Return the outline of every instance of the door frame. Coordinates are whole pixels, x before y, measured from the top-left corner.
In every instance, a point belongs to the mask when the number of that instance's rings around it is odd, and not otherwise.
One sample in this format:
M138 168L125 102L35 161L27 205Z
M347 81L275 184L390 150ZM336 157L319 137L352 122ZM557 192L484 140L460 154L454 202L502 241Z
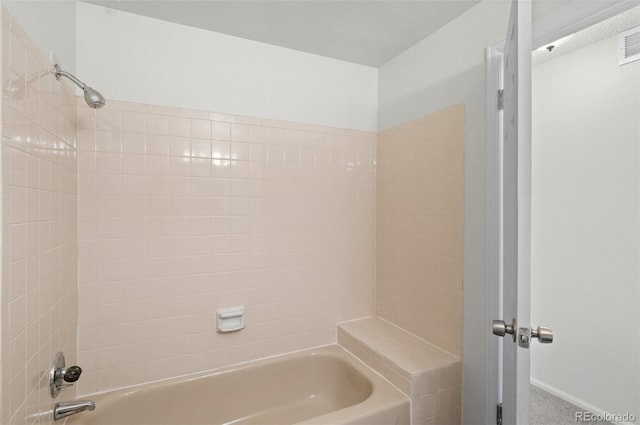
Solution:
M498 89L502 87L502 56L504 48L504 39L486 48L486 106L487 110L486 133L486 169L487 189L486 198L487 202L486 239L486 333L486 424L496 424L496 409L501 389L501 364L499 355L503 338L496 338L491 331L492 320L501 318L502 308L500 288L501 276L501 230L502 226L501 207L501 150L502 130L501 115L498 109ZM532 49L536 49L544 45L581 30L640 5L639 0L614 0L593 2L575 1L533 22L532 27Z

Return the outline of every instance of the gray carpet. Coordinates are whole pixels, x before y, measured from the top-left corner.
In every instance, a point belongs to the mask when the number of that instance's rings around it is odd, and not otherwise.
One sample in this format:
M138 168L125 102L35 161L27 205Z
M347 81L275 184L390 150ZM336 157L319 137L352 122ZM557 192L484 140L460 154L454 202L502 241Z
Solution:
M576 420L576 412L583 412L583 409L568 402L535 386L531 385L530 390L530 421L531 425L576 425L581 423L585 423L591 425L613 425L608 422L580 422Z

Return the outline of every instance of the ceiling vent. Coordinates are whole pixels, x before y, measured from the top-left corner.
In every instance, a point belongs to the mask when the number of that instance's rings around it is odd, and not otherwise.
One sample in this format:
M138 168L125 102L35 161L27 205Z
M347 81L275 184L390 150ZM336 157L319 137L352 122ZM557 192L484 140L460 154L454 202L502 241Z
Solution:
M619 35L619 65L626 64L640 59L640 26L636 27L624 32Z

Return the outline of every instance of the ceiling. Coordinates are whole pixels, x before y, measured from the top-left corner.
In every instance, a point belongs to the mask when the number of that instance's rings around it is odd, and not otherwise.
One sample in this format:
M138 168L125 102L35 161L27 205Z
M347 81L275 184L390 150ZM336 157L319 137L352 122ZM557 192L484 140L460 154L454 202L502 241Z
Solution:
M537 50L532 53L532 61L533 65L538 65L584 47L612 37L625 31L640 25L640 7L636 7L605 20L585 29L575 33L565 42L557 46L550 52L543 50Z
M149 0L81 0L86 2L154 18L253 40L368 66L378 67L449 22L479 2L462 0L394 0L378 1L356 0L317 0L257 1L235 0L198 1L188 0L159 1Z

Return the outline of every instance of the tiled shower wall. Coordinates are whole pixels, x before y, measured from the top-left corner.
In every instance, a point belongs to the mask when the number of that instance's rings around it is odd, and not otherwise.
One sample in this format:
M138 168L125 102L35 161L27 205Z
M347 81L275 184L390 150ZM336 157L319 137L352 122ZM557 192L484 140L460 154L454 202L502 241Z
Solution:
M79 105L79 230L79 293L80 363L85 371L78 390L84 394L203 370L308 347L335 342L335 324L340 321L373 314L375 289L375 168L376 134L187 110L109 101L103 110L88 110L81 99ZM217 334L215 328L215 309L246 305L247 327L234 334Z
M377 314L416 335L456 355L461 355L462 333L463 175L464 127L464 105L457 105L382 132L378 136L377 193Z
M2 424L50 423L53 419L50 412L54 402L48 394L48 370L57 351L65 351L68 364L75 364L77 333L77 193L76 96L69 86L56 81L50 70L54 67L3 8L2 12L2 237L2 298L1 335L2 411L1 420ZM69 400L75 398L75 388L64 390L57 400Z

